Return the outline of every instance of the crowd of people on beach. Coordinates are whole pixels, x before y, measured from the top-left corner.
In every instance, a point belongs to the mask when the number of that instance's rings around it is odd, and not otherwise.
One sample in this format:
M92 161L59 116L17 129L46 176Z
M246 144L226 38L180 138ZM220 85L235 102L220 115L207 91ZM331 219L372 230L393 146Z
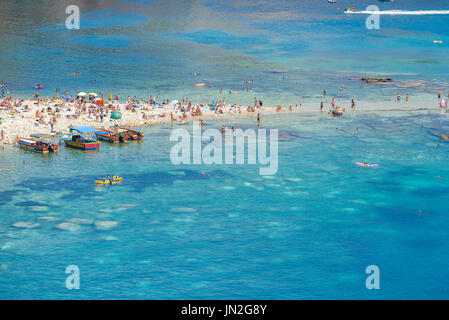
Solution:
M94 121L101 124L114 112L122 112L128 122L143 124L165 120L173 123L178 121L183 122L190 118L204 117L205 113L209 115L240 115L244 112L249 113L258 112L258 123L260 123L260 112L265 110L262 100L254 96L254 104L240 105L227 103L223 88L218 89L218 98L207 104L195 103L187 97L182 97L182 101L164 99L151 95L146 99L138 99L135 95L132 99L129 95L122 104L118 95L113 96L109 91L108 99L103 92L99 92L98 99L96 93L79 95L72 98L67 90L61 98L58 88L53 97L41 97L39 86L33 93L31 99L22 99L11 96L6 83L1 80L0 87L0 112L11 117L33 118L36 125L47 125L53 133L56 129L57 125L62 119L69 121ZM328 111L333 116L345 114L346 109L337 104L336 98L332 97ZM446 99L438 90L439 108L448 110L449 94ZM285 107L289 112L302 111L302 103ZM320 103L319 111L324 113L327 90L323 89L323 98ZM277 112L284 112L284 106L279 105L267 108ZM254 84L254 80L245 80L246 89L241 90L253 91L248 85ZM350 104L351 111L356 109L356 101L352 97ZM3 142L7 133L3 127L0 133L0 138ZM401 96L398 92L396 99L397 103L401 101ZM229 90L229 95L237 94L237 91ZM409 102L409 95L405 94L405 101ZM0 117L0 124L6 121ZM339 90L344 91L345 89L342 85Z
M101 124L114 112L119 112L123 114L124 120L128 122L129 126L155 123L164 121L164 118L171 122L184 121L189 118L202 117L206 111L209 115L239 115L245 112L255 112L262 109L263 104L261 100L255 97L254 104L246 106L226 103L226 98L223 96L209 104L194 104L192 100L183 96L181 101L164 99L150 95L148 99L142 99L127 97L126 102L120 103L119 95L114 97L109 92L109 97L105 99L105 94L100 92L97 99L97 94L77 94L75 98L70 96L68 90L61 98L58 89L53 97L41 97L40 90L33 91L31 99L14 98L7 92L0 97L0 113L7 117L9 122L17 122L21 119L34 119L31 123L27 120L28 127L41 126L48 126L52 133L56 134L56 128L59 123L70 124L75 121L79 126L84 121L90 122L94 121ZM3 142L8 132L2 129L0 138ZM2 89L7 85L1 82ZM4 120L0 116L0 125ZM58 125L58 129L65 129Z

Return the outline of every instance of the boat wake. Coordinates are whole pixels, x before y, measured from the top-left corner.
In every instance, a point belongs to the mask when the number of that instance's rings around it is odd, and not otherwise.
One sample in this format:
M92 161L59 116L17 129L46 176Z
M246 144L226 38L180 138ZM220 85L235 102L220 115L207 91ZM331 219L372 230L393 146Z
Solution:
M394 10L374 11L367 10L369 11L345 11L345 13L350 14L368 14L373 15L371 14L386 15L449 15L449 10L419 10L415 11L399 10Z

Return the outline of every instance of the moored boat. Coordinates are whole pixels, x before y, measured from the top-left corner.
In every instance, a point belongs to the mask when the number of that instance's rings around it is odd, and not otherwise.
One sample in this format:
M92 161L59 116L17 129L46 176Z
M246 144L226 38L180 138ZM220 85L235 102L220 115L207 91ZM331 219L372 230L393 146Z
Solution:
M98 139L104 141L111 143L127 142L128 138L128 136L120 133L104 129L96 129L95 133Z
M20 148L25 150L37 152L46 154L47 153L52 152L56 152L58 148L58 145L38 140L34 140L30 138L18 138L17 141L19 145Z
M98 150L100 147L100 142L95 139L95 129L90 127L76 127L70 129L71 133L69 134L61 134L61 140L64 141L65 145L72 148L83 150Z
M344 13L354 13L355 11L355 7L354 6L350 8L346 8L344 11Z
M141 132L127 128L120 128L116 131L119 133L123 135L128 137L128 140L138 141L143 140L144 136L145 135Z

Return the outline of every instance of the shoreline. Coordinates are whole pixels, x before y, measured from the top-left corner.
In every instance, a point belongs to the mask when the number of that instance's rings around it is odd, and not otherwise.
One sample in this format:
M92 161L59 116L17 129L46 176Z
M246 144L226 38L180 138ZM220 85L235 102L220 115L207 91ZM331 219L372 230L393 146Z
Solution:
M115 121L109 118L109 116L104 116L103 120L99 120L98 115L88 115L84 113L79 114L77 118L70 118L75 109L80 110L72 104L61 106L58 111L44 111L48 108L54 109L57 103L54 102L37 104L34 100L17 100L22 102L20 107L16 106L8 108L2 106L0 110L0 130L3 134L3 139L0 138L0 144L5 145L13 145L17 144L17 138L22 137L26 138L33 134L48 134L48 136L57 137L64 133L69 132L69 127L84 126L88 126L96 128L108 129L115 127ZM241 112L237 113L236 107L228 105L220 108L223 112L222 114L209 111L209 107L203 106L200 107L202 114L195 116L189 115L185 118L181 118L182 114L179 107L175 107L170 105L158 106L150 106L143 104L138 107L142 109L133 108L133 111L127 110L128 104L121 103L114 106L122 115L122 119L117 122L118 126L132 128L145 127L172 122L171 113L175 118L174 123L186 123L201 119L210 120L229 119L238 116L256 114L258 113L265 114L275 113L274 109L270 107L259 108L252 112L246 110L247 106L240 106ZM50 122L52 118L57 118L53 125L53 131ZM41 116L37 117L35 112L39 112ZM194 105L192 110L198 108ZM6 101L5 97L0 102ZM42 117L45 120L39 121ZM188 108L184 104L182 107ZM27 106L26 110L23 106Z
M72 103L65 103L59 104L60 100L52 101L44 101L39 106L35 100L18 99L12 101L16 103L20 101L20 106L14 106L7 108L3 106L0 111L0 132L3 132L4 139L0 141L1 145L15 145L17 137L28 137L32 134L47 134L56 138L63 133L68 132L70 126L88 126L106 129L114 127L114 121L107 116L102 120L98 121L98 115L88 116L86 112L78 114L77 118L70 118L75 109L79 111L79 107ZM132 111L126 109L131 107L126 103L118 103L114 107L122 113L123 117L119 122L119 126L134 128L170 123L172 113L176 119L173 123L189 123L196 120L226 120L241 116L256 117L258 113L265 115L284 113L307 114L305 115L316 114L328 115L328 104L321 112L319 108L319 102L313 107L309 104L303 106L291 105L293 110L289 112L289 106L283 106L281 111L277 111L275 107L258 107L253 111L247 111L248 106L238 105L224 105L219 108L223 113L217 113L209 110L209 106L199 105L202 114L195 116L190 115L181 119L181 108L187 108L186 104L168 105L157 105L139 104L139 108L132 108ZM419 103L421 106L407 102L392 102L388 103L382 102L367 102L359 101L354 109L346 108L346 114L380 112L391 112L438 111L447 113L446 109L442 110L438 107L429 107L430 103ZM47 119L42 121L34 115L37 111L42 111L42 117ZM48 119L56 118L53 129ZM44 111L48 108L58 108L58 111ZM3 97L0 102L6 101L7 97ZM192 110L198 108L194 104Z

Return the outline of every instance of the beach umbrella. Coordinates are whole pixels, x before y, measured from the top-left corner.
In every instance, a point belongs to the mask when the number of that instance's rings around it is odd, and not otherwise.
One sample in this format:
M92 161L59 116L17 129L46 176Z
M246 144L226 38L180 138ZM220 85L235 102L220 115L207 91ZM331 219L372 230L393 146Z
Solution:
M100 98L94 100L95 104L100 105L100 104L104 104L106 101Z
M119 112L112 112L110 116L111 119L118 120L122 118L122 114Z
M69 96L66 96L65 99L66 101L73 100L73 97Z
M206 86L206 84L204 83L197 83L199 84L195 84L194 87L198 88L198 105L199 103L199 96L200 96L199 92L199 88L202 87Z
M78 97L82 97L87 96L87 93L83 92L79 92L77 95Z
M179 101L178 100L174 100L172 101L171 101L169 105L172 106L176 105Z

